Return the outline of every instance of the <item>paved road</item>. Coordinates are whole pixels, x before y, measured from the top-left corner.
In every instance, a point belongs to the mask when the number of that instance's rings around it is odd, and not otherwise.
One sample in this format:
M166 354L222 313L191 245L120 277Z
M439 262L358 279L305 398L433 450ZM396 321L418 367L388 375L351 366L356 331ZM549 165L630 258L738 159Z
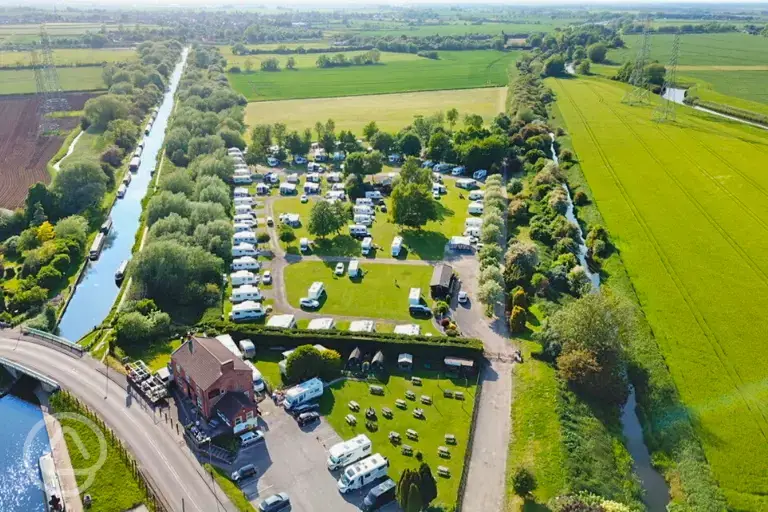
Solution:
M215 488L216 498L201 466L188 449L182 438L174 434L160 418L153 419L152 411L140 407L137 397L129 398L124 388L114 381L108 382L99 370L105 367L89 356L75 357L34 340L16 339L18 333L6 331L0 333L0 356L21 364L48 376L57 381L63 389L69 390L99 415L128 447L154 486L167 502L171 510L188 512L235 511L235 507L228 501L219 488Z

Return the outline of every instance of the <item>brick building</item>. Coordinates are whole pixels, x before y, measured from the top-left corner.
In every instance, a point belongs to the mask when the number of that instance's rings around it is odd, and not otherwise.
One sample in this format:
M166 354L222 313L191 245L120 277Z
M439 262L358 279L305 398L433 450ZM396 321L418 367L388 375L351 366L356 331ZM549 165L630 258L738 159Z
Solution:
M190 337L184 344L172 353L171 358L173 377L179 390L193 401L201 415L208 419L218 416L233 428L244 423L252 423L259 413L254 399L252 370L241 360L233 355L221 342L214 338Z

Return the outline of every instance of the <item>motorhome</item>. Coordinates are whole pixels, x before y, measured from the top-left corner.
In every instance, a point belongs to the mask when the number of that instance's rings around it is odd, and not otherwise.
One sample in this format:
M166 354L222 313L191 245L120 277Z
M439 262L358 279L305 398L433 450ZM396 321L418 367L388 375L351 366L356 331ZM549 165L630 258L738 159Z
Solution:
M403 238L397 235L393 240L391 247L391 254L393 257L397 257L400 255L403 245Z
M368 255L372 249L373 241L371 237L365 237L362 242L361 247L361 251L363 255Z
M318 300L322 296L325 291L323 282L316 281L312 283L308 290L308 297L313 300Z
M410 313L425 314L431 312L430 308L426 305L422 299L421 288L411 288L409 292L408 301L409 311Z
M341 493L345 493L362 488L366 485L387 475L389 466L389 461L380 454L377 453L360 461L355 463L344 470L338 482L338 488Z
M317 378L313 378L298 385L290 389L285 393L283 405L287 411L304 404L323 396L324 389L322 381Z
M245 358L251 358L255 356L256 352L256 348L254 343L249 339L243 339L238 342L238 345Z
M245 256L233 259L231 266L232 271L249 270L253 270L257 271L260 270L261 266L260 262L255 258L251 256Z
M261 303L252 301L246 301L239 304L233 305L229 316L232 321L259 319L265 316L266 313Z
M359 214L354 214L353 219L354 223L356 224L360 224L366 226L371 226L373 223L373 218L371 215Z
M329 450L329 456L327 462L328 469L332 471L339 469L371 455L372 449L372 444L369 438L365 434L361 434L346 441L331 446Z
M230 301L233 303L248 301L249 300L254 301L258 301L262 300L262 295L260 292L259 288L250 284L234 287L230 296Z
M364 237L368 237L369 233L368 229L365 225L355 224L349 226L349 231L350 235L357 238Z
M97 260L102 249L106 239L106 237L104 233L101 232L96 235L89 252L89 258L92 260Z
M347 271L350 278L358 277L361 273L359 261L360 260L354 259L349 262Z
M129 262L129 260L123 260L117 270L115 274L115 280L118 285L122 282L125 276Z

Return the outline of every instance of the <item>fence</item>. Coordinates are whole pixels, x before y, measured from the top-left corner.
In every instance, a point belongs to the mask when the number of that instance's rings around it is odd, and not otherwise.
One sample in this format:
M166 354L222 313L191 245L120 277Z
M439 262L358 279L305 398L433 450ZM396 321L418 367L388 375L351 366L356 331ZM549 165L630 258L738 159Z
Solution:
M457 512L461 512L463 503L471 456L472 457L474 436L482 391L482 387L483 383L481 379L483 369L478 374L476 390L471 424L468 439L468 448L465 453L463 467L458 491L458 495L455 510Z
M23 326L21 328L21 332L26 335L40 339L77 354L78 356L82 356L84 352L84 348L83 347L64 338L36 329Z

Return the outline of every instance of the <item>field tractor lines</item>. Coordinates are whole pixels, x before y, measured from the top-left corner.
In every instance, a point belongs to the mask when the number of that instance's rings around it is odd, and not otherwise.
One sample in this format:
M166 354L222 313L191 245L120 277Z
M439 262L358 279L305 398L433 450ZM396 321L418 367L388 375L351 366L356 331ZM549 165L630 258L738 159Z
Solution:
M656 153L626 119L613 108L595 89L590 87L589 90L596 96L600 102L608 108L611 112L625 127L631 133L662 171L676 184L678 188L696 208L699 212L710 224L748 264L753 271L759 276L766 286L768 286L768 274L766 274L742 246L710 213L680 180L675 174L671 172L665 164L661 161Z
M625 203L640 226L644 234L653 247L670 279L674 284L685 304L716 356L720 365L725 369L733 387L737 390L740 399L749 411L759 429L763 439L768 440L768 423L760 410L756 414L743 389L743 383L740 376L728 361L728 357L718 338L707 322L705 317L698 307L692 295L675 269L660 243L621 181L600 144L596 136L579 106L564 87L560 86L560 91L566 97L581 121L604 166L611 176ZM556 84L560 85L559 79Z

